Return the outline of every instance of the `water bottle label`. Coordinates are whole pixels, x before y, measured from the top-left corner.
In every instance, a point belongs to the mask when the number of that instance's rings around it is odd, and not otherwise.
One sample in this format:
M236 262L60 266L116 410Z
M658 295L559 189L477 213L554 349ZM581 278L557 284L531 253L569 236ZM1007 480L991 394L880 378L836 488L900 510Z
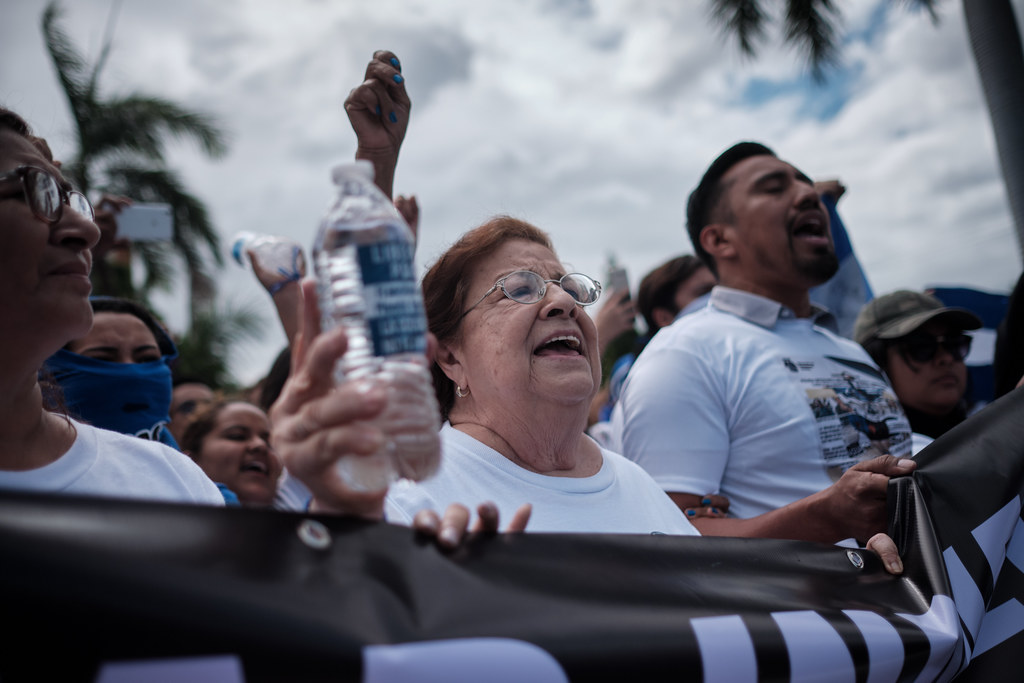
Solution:
M426 349L426 320L421 296L416 284L413 262L413 245L405 241L397 240L358 247L358 259L362 275L366 311L365 315L376 356L388 356L400 353L415 352L423 353Z

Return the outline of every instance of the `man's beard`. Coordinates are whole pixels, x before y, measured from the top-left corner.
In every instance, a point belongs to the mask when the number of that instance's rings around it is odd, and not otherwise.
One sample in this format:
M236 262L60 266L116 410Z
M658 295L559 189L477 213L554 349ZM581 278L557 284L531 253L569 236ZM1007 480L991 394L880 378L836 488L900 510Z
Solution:
M811 257L803 259L795 259L796 268L801 274L817 284L822 284L829 280L839 270L839 261L833 249L828 249L816 253Z

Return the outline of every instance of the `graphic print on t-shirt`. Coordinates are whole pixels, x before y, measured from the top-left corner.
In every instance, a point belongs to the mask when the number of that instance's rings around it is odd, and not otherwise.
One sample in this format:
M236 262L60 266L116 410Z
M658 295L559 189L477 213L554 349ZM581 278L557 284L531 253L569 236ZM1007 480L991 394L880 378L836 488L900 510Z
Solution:
M911 429L895 394L878 369L863 362L831 356L808 359L789 357L781 359L791 377L805 394L817 425L822 457L831 478L835 481L848 469L857 463L884 454L908 458L911 454Z

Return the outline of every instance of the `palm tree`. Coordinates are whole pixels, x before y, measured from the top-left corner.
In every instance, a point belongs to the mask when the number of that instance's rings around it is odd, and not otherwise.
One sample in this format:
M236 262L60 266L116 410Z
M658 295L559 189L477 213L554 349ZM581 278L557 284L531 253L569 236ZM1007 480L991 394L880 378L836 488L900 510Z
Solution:
M173 211L175 229L172 243L137 243L132 246L146 268L141 291L135 293L130 277L117 277L109 263L99 262L94 268L96 292L146 299L152 288L171 289L173 277L172 256L175 252L183 258L190 281L192 319L211 306L214 290L209 263L223 265L220 241L202 202L190 193L175 173L166 167L164 151L167 138L190 138L209 156L217 158L226 152L225 135L210 117L186 109L165 99L140 93L105 97L99 93L98 81L110 52L112 38L109 28L96 63L88 65L58 23L61 13L57 0L52 0L43 13L42 31L59 80L68 101L78 137L77 155L62 167L83 192L98 189L142 201L170 203Z
M213 159L226 153L225 135L211 117L186 109L165 99L141 93L104 97L99 92L98 81L111 50L111 21L97 59L89 65L59 25L61 10L56 0L52 0L43 13L42 28L46 44L71 110L78 139L77 155L61 167L82 192L96 189L144 202L170 203L174 218L173 243L137 242L131 246L145 267L145 277L139 292L134 289L129 269L101 260L94 264L94 285L96 293L130 297L145 303L154 287L170 291L175 273L173 255L182 257L189 280L191 322L188 332L180 342L176 371L202 377L214 387L234 386L227 364L232 344L255 335L261 325L259 316L248 310L214 310L215 287L210 268L224 265L220 241L203 203L189 192L177 174L166 166L164 152L167 139L190 138ZM111 11L111 20L116 17L116 2Z
M1024 118L1024 51L1011 0L963 0L962 4L971 45L993 127L1000 163L1021 252L1024 257L1024 128L1020 123ZM837 63L839 54L836 28L841 14L833 0L786 0L785 41L794 45L806 56L814 79L822 80L826 68ZM743 53L755 55L758 42L764 38L768 18L759 0L711 0L712 16L727 32L736 35ZM925 9L933 21L937 21L936 0L904 0L905 4Z

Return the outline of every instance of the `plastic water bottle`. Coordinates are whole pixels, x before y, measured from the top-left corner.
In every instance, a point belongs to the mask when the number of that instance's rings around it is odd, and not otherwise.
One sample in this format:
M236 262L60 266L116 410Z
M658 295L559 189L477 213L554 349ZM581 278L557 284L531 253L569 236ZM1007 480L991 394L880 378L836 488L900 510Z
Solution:
M343 325L348 335L348 349L335 368L336 383L361 379L384 384L389 398L384 412L372 422L382 429L387 440L383 448L372 456L344 456L337 465L344 482L355 490L380 491L400 477L421 481L435 472L440 460L440 414L425 356L427 323L413 262L414 241L411 231L387 197L372 183L373 171L371 163L360 161L335 167L331 173L338 193L322 219L312 253L317 280L323 330Z
M280 236L240 231L233 238L231 253L238 265L251 266L249 251L255 255L261 270L276 274L276 279L272 282L263 284L272 295L289 283L297 281L305 275L305 260L301 246L293 240Z

